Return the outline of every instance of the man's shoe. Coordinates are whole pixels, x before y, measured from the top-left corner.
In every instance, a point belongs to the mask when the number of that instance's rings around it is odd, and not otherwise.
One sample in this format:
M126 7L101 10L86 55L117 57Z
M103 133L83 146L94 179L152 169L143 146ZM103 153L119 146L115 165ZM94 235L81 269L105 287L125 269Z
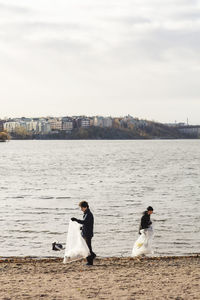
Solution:
M94 264L92 263L87 263L84 265L88 266L92 266Z

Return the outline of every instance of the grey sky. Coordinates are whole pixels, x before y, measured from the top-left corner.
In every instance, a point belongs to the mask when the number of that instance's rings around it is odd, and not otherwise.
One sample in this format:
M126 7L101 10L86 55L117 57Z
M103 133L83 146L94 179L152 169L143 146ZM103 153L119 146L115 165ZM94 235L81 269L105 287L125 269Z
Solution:
M1 104L0 117L11 116L41 116L52 115L56 116L85 114L90 115L106 115L119 116L129 114L141 118L151 119L163 122L186 121L187 117L192 124L200 123L200 1L195 0L24 0L0 0L0 98Z

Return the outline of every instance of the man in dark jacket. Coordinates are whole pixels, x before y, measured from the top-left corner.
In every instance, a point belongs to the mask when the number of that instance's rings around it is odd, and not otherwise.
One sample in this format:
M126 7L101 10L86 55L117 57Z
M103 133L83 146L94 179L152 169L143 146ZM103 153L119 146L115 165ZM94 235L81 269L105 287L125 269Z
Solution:
M85 201L83 201L78 204L83 212L83 220L80 220L75 218L71 218L72 221L75 221L83 225L81 229L82 231L82 235L85 240L90 251L90 255L87 258L87 265L93 265L93 260L96 256L96 254L92 251L92 247L91 242L93 235L93 231L94 219L93 215L90 210L89 207L88 203Z
M140 231L141 229L145 229L149 228L152 223L150 219L150 215L153 213L153 209L150 205L144 213L141 219L140 227L139 228L139 234L141 234Z

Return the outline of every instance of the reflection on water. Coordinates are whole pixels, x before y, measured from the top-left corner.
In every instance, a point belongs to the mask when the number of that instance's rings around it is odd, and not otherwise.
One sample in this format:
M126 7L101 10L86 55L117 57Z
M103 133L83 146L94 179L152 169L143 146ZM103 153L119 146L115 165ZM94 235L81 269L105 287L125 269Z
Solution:
M0 144L0 207L1 211L0 222L2 246L0 252L0 256L23 255L46 256L56 255L61 256L62 252L56 253L51 251L51 245L53 241L65 242L69 219L73 216L82 217L77 204L82 200L88 200L95 217L95 225L94 250L99 256L130 255L133 244L137 237L140 218L143 210L150 204L154 207L155 212L152 216L155 231L154 244L155 253L161 255L166 254L175 255L199 252L200 244L199 206L200 194L200 186L199 181L200 169L199 140L156 140L152 141L14 141Z

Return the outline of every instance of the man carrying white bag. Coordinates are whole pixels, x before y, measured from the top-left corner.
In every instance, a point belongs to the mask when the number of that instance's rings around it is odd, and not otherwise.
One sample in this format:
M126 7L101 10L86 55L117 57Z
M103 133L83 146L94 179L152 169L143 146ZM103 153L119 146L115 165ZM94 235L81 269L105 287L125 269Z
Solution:
M153 253L152 248L152 244L153 232L152 223L150 219L150 216L153 212L153 208L150 206L149 206L142 216L140 226L139 232L140 236L139 237L136 241L133 247L132 254L132 256L137 256L141 255L152 254Z
M91 242L93 236L93 232L94 218L92 212L90 211L88 203L85 201L81 201L79 205L83 213L83 220L80 220L73 217L70 222L69 227L67 239L67 242L65 254L64 263L70 260L70 261L75 260L81 258L87 258L87 265L93 265L93 260L96 256L96 254L92 251L92 247ZM78 225L81 224L82 226Z

